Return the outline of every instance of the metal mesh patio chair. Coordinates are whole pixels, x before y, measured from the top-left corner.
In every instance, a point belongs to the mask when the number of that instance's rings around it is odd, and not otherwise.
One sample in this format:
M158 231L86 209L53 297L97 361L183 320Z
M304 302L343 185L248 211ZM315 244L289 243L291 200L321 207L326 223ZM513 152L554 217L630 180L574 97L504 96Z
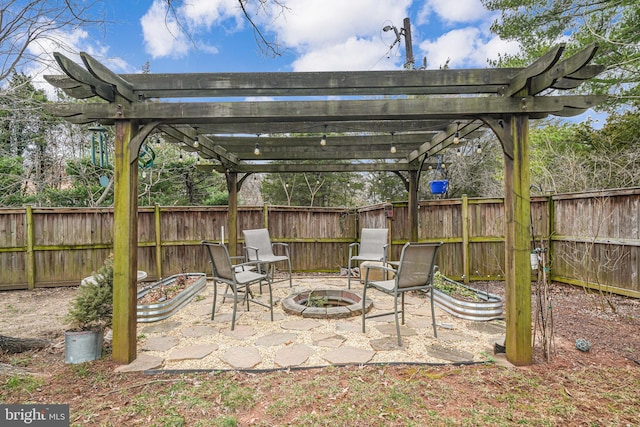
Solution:
M251 262L233 265L226 246L220 243L207 241L201 241L206 248L212 265L213 273L214 292L211 319L214 320L216 308L216 304L218 292L218 284L225 284L225 299L230 288L233 292L233 309L231 330L234 330L237 310L237 303L240 298L247 306L248 311L250 302L266 307L270 309L271 321L273 321L273 300L271 282L268 275L254 271L250 268L256 264ZM261 289L263 281L266 281L269 289L269 300L268 304L254 298L250 288L251 284L258 283Z
M437 332L433 294L433 278L436 254L442 243L406 243L403 247L397 269L386 266L372 266L367 269L365 280L362 300L364 304L368 287L394 296L394 312L389 312L366 315L363 304L362 323L362 331L365 332L365 320L394 313L395 317L398 345L402 346L398 314L402 313L402 324L405 324L405 312L404 305L406 292L419 290L424 291L429 291L434 336L437 338ZM376 268L395 273L394 279L378 281L369 281L369 270ZM401 310L398 309L398 296L401 296Z
M292 270L288 244L284 243L272 243L267 228L260 229L244 230L243 234L245 242L245 249L246 257L249 262L257 262L259 271L264 270L271 277L270 271L274 263L286 261L288 265L289 279L290 287L292 287ZM280 247L284 251L284 255L278 255L274 253L274 247Z
M352 273L352 265L354 261L358 264L359 262L368 261L375 261L386 262L388 254L388 229L363 228L361 231L361 238L359 243L353 243L349 245L349 259L347 268L348 280L348 288L350 288Z

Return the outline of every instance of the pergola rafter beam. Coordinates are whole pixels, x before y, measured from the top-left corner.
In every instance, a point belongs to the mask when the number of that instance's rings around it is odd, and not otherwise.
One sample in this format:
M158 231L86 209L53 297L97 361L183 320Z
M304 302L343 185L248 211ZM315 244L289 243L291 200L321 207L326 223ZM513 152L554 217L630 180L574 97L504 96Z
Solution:
M113 86L115 89L122 97L130 102L136 101L138 97L134 92L133 85L109 69L108 68L85 52L81 52L80 55L88 71L97 79Z
M405 162L387 163L372 162L370 163L339 163L307 164L285 163L241 163L233 166L229 166L222 164L204 164L197 167L201 170L208 171L214 171L222 173L229 171L239 172L268 173L293 173L312 172L325 173L348 172L384 172L405 171L416 170L415 166L409 164Z
M577 72L585 67L593 58L599 46L595 43L588 46L579 52L568 58L556 64L548 70L543 73L532 78L528 92L529 95L536 95L553 86L556 81L564 77Z
M54 57L56 61L63 71L74 80L89 87L94 94L109 102L115 101L115 92L113 88L103 81L98 79L84 68L59 53L55 52Z
M413 99L354 101L283 101L259 102L137 103L127 105L117 104L53 104L50 109L57 115L65 118L81 115L90 120L120 120L125 119L143 121L158 120L169 121L175 124L185 124L198 125L202 123L223 125L227 123L266 123L298 117L302 120L320 122L326 121L389 120L422 120L431 119L454 120L462 118L475 118L481 115L498 117L505 114L516 114L525 112L529 114L554 114L561 111L566 107L577 108L590 108L604 101L607 96L599 95L586 95L574 96L548 96L508 98L501 97Z

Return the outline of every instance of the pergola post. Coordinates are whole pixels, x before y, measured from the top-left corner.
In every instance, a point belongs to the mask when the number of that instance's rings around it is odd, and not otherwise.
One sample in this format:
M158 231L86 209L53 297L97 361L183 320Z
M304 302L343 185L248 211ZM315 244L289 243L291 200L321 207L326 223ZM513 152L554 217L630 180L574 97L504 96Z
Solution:
M505 215L506 219L505 232L505 276L506 298L506 358L515 365L530 365L532 360L531 280L530 265L530 178L528 136L529 118L525 113L509 116L505 121L507 134L511 135L511 150L505 148Z
M237 244L238 240L237 236L238 232L237 227L238 191L238 183L237 178L238 174L234 172L227 172L225 175L229 197L228 202L228 216L229 238L229 242L228 247L230 256L237 256Z
M115 124L114 161L114 241L113 316L113 341L112 358L117 363L127 364L136 359L136 332L137 326L136 311L137 259L138 232L137 227L138 220L137 185L138 166L136 150L131 150L131 140L134 135L134 123L129 120L117 120Z
M408 206L408 218L410 230L410 241L414 242L418 241L418 177L417 171L411 170L409 173Z

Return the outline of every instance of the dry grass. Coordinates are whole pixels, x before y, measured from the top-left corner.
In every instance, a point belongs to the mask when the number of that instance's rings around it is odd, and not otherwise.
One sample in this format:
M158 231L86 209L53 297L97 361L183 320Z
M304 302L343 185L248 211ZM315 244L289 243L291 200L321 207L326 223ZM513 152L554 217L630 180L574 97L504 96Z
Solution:
M66 365L48 360L46 355L35 353L6 360L15 365L28 365L30 369L47 371L46 377L12 375L1 379L0 400L6 403L69 403L73 426L213 426L267 426L282 425L381 426L398 425L473 426L528 425L537 426L582 425L613 426L637 425L640 418L640 369L636 366L565 368L537 365L527 368L506 368L491 364L467 366L395 366L335 367L295 371L273 371L256 374L239 372L146 375L142 374L115 374L112 363L106 360L80 365Z

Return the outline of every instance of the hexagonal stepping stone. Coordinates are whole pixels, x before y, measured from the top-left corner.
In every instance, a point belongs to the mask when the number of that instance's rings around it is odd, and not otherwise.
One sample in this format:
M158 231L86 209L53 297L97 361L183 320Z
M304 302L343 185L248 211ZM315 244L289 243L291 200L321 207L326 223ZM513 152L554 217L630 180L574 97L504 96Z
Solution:
M140 331L145 334L152 333L163 333L168 332L174 330L179 327L183 323L176 321L166 321L168 322L163 322L147 326Z
M359 317L357 321L345 322L337 322L335 326L336 327L336 331L341 332L361 332L362 328L361 321Z
M149 351L166 351L174 347L179 343L180 339L176 337L172 336L160 336L158 337L151 337L145 340L144 344L142 346L142 350Z
M393 310L394 306L392 298L383 298L381 299L380 297L376 298L376 296L373 296L374 303L373 306L376 309L384 311ZM399 301L399 305L400 307L400 303Z
M274 346L293 342L297 337L297 335L292 333L273 333L268 335L267 335L257 339L255 342L255 345L264 346Z
M233 331L229 329L221 332L226 336L240 340L243 340L247 338L256 334L256 330L252 326L244 325L240 325L236 324Z
M218 350L218 345L214 344L199 344L192 346L176 349L171 352L167 358L168 361L176 361L194 359L201 359L203 358L212 352Z
M313 349L303 344L296 344L279 349L276 353L275 358L276 364L282 367L297 366L302 364L314 353Z
M412 308L409 313L409 315L422 316L426 316L431 317L431 310L430 303L427 303L419 307Z
M376 351L391 351L400 350L404 347L398 345L397 337L387 337L379 339L371 340L370 343L371 347Z
M493 322L489 321L467 322L467 327L468 329L484 333L493 334L497 335L498 334L505 334L506 326L502 323Z
M231 313L216 313L215 318L211 321L215 323L220 323L231 322L233 317ZM242 312L238 311L237 313L236 311L236 321L242 316Z
M239 369L246 369L253 368L262 361L262 357L257 349L253 347L236 347L228 349L219 358L232 367Z
M217 334L218 330L214 328L209 326L199 325L200 326L195 326L182 329L183 336L188 337L198 337L209 336Z
M406 295L405 298L405 305L412 305L417 306L422 304L426 301L429 301L424 298L416 297L417 296ZM400 306L400 298L398 302Z
M465 334L461 332L449 331L439 331L437 339L442 341L451 342L474 342L477 338Z
M452 362L458 362L473 361L473 354L468 352L450 348L445 347L438 344L435 344L427 348L427 353L431 356L439 359L446 360Z
M412 319L406 319L406 325L411 328L416 328L418 329L429 328L432 330L433 327L431 318L414 318Z
M314 320L308 319L303 319L299 320L296 320L288 322L284 322L280 325L282 329L292 330L296 330L305 331L313 329L322 325L320 322Z
M348 346L346 347L342 347L328 352L323 355L322 358L333 364L360 364L369 362L375 354L375 352L371 350L367 350L354 347Z
M210 302L206 304L200 304L192 309L192 313L196 316L198 317L203 316L208 316L210 317L212 309L211 302Z
M323 347L336 348L346 341L346 337L339 335L331 335L329 336L319 337L314 340L313 344L317 346Z
M129 364L125 365L119 366L114 370L117 372L133 372L144 371L157 368L161 366L164 361L164 359L160 357L147 354L140 354L134 361Z
M378 325L377 324L376 329L382 333L388 335L396 335L397 333L395 323L388 323L390 324ZM400 332L402 337L409 336L414 336L418 333L413 329L410 328L405 325L400 325Z
M264 310L267 310L263 312L258 315L258 319L261 321L265 321L269 322L271 321L271 317L270 312L266 309ZM284 320L287 316L283 313L278 312L274 310L273 316L273 320L274 322Z

